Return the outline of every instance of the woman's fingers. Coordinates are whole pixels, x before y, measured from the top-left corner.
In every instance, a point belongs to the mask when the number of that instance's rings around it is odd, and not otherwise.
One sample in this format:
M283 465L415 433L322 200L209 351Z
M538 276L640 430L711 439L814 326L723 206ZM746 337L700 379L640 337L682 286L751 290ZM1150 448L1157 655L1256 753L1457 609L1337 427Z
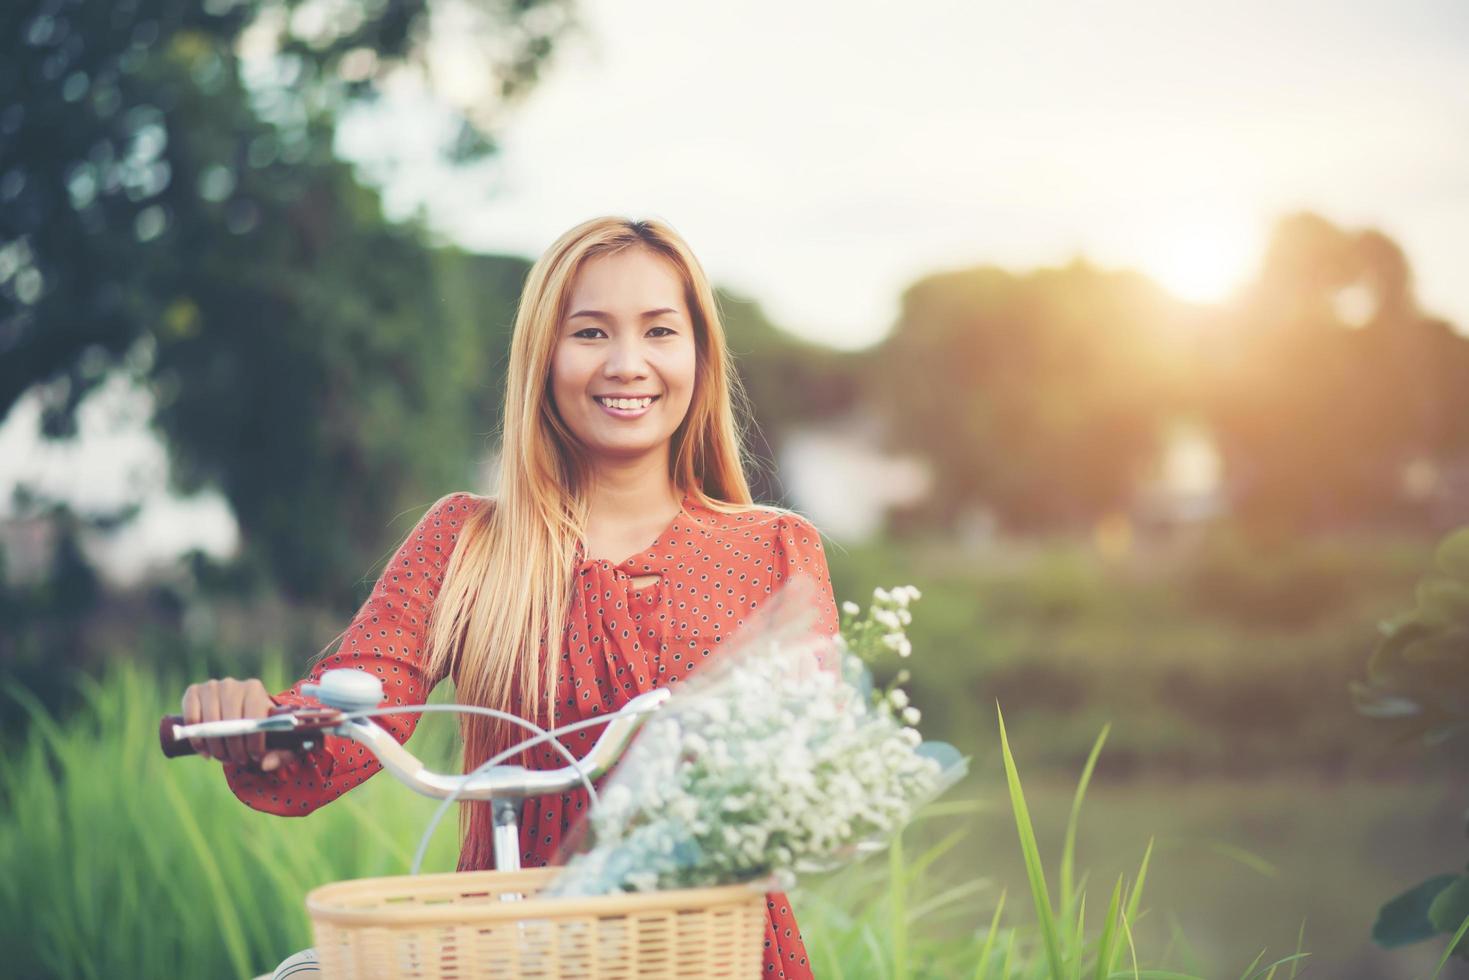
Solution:
M222 710L229 712L225 717L239 719L252 717L248 712L247 696L248 690L246 683L227 678L221 685L221 694ZM224 740L228 759L237 764L247 764L251 761L247 739L253 736L233 736Z
M220 681L212 679L204 683L200 693L201 703L201 722L209 722L224 720ZM222 761L228 758L228 751L222 738L208 738L206 742L209 756Z
M188 687L183 696L181 705L183 721L185 725L197 724L202 718L200 691L201 685L195 684ZM197 738L190 738L190 743L196 754L208 758L209 754L205 740Z
M256 718L267 717L274 704L261 682L257 678L244 682L245 688L244 710L247 717ZM257 764L261 762L266 754L265 735L262 731L246 737L246 747L248 758Z
M239 680L223 677L192 685L186 689L182 701L182 713L185 724L226 720L263 718L268 716L275 703L259 679ZM288 752L267 752L264 732L251 735L189 740L196 753L205 757L242 764L263 763L268 756L277 755L276 761L264 771L270 771L281 764Z

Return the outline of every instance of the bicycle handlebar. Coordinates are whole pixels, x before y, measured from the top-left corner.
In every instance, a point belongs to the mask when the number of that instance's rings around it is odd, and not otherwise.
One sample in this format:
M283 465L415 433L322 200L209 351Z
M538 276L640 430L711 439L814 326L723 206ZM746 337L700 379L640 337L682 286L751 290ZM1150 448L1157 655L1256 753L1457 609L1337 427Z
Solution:
M328 709L294 708L290 706L273 707L268 718L242 719L185 725L181 715L169 715L161 719L159 731L160 746L165 757L174 758L197 754L190 739L203 737L218 738L264 733L266 748L310 751L321 741L326 730L343 719L342 712ZM181 736L176 731L189 733Z
M515 799L569 791L585 779L595 779L611 769L644 719L671 697L671 690L659 688L633 698L621 710L608 716L606 728L576 766L568 765L553 770L534 770L519 766L499 765L475 774L452 775L433 772L401 745L393 735L371 720L338 709L280 706L265 718L228 720L185 725L181 716L167 716L160 722L160 743L164 756L174 758L195 753L189 739L227 737L265 733L267 748L311 749L328 734L348 739L366 747L395 778L419 794L438 799L453 797L465 800Z

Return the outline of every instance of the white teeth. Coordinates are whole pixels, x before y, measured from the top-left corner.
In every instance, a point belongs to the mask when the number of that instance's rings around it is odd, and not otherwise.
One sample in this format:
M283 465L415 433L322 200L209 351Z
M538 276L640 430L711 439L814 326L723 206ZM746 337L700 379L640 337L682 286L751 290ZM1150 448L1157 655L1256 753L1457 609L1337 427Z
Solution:
M607 406L623 410L636 410L649 407L653 400L652 396L638 399L612 398L598 397L598 401Z

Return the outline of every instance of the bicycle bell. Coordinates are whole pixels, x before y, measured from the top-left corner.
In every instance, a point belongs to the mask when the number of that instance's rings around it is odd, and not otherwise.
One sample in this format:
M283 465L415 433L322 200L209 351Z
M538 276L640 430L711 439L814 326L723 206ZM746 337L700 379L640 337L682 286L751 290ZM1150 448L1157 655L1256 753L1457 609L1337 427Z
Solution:
M301 690L303 695L317 698L323 705L347 712L368 710L379 706L385 699L382 680L362 670L350 668L342 668L324 671L319 682L303 684Z

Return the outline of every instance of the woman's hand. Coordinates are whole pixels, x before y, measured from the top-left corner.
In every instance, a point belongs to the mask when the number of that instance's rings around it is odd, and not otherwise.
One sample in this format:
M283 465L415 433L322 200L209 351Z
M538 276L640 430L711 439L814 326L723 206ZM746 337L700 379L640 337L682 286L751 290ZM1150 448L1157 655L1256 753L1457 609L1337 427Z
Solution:
M224 677L189 686L182 697L182 713L185 724L246 718L250 719L267 717L276 705L259 679L239 680ZM189 740L199 755L242 764L257 763L263 772L272 772L295 753L288 750L265 750L265 733L256 733L245 736Z

